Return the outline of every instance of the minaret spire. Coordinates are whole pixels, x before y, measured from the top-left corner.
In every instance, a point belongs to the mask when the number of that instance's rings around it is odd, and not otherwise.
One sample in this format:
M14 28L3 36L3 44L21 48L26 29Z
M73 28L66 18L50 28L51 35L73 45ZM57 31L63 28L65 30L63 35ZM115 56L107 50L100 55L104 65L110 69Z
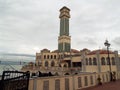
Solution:
M60 17L59 15L60 21L60 34L58 38L58 51L61 52L70 52L71 47L70 49L71 46L70 44L71 42L71 37L69 35L69 24L70 12L69 14L70 10L70 9L64 6L64 7L60 9Z

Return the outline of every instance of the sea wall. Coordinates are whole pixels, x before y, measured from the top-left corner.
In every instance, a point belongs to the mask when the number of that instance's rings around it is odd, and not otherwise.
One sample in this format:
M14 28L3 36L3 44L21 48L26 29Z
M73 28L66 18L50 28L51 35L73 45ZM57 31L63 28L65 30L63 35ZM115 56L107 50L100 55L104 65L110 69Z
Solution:
M100 82L101 80L102 84L106 83L110 81L110 73L108 72L103 72L101 73L82 73L75 75L58 76L46 77L35 77L30 79L29 84L29 90L76 90L89 87L94 86L99 84L99 80ZM120 72L118 72L114 75L116 75L116 80L120 79ZM100 77L100 80L97 79Z

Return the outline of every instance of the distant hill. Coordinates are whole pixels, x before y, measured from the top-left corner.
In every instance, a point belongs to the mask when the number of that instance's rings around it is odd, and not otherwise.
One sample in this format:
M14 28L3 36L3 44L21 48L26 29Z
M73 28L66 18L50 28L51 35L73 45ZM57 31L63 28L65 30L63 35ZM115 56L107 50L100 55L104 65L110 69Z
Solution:
M23 54L11 53L0 53L0 55L4 55L15 56L22 56L31 57L35 57L35 55L27 54Z
M24 62L33 61L34 63L35 59L35 55L26 54L22 54L10 53L0 53L0 61L17 61L21 62L19 61L23 62L24 60Z

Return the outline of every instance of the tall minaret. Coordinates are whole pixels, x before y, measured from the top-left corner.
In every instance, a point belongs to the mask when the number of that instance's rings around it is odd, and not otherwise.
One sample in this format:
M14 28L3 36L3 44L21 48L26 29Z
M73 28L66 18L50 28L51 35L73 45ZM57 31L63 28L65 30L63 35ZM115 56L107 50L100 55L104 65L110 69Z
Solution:
M71 37L69 35L69 24L70 12L69 14L70 10L70 9L66 7L64 7L60 9L60 17L59 15L60 21L60 34L58 38L58 51L61 52L70 52L71 48Z

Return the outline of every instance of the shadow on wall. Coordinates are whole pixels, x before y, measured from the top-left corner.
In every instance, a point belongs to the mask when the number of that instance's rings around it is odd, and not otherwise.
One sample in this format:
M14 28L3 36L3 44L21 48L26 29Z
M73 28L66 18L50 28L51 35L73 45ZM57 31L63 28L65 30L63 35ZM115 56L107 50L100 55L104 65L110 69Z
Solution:
M38 77L44 77L53 76L57 76L55 75L59 76L58 75L56 72L54 75L50 72L48 73L41 73L39 70L38 73L33 73L32 72L31 77L37 76Z

